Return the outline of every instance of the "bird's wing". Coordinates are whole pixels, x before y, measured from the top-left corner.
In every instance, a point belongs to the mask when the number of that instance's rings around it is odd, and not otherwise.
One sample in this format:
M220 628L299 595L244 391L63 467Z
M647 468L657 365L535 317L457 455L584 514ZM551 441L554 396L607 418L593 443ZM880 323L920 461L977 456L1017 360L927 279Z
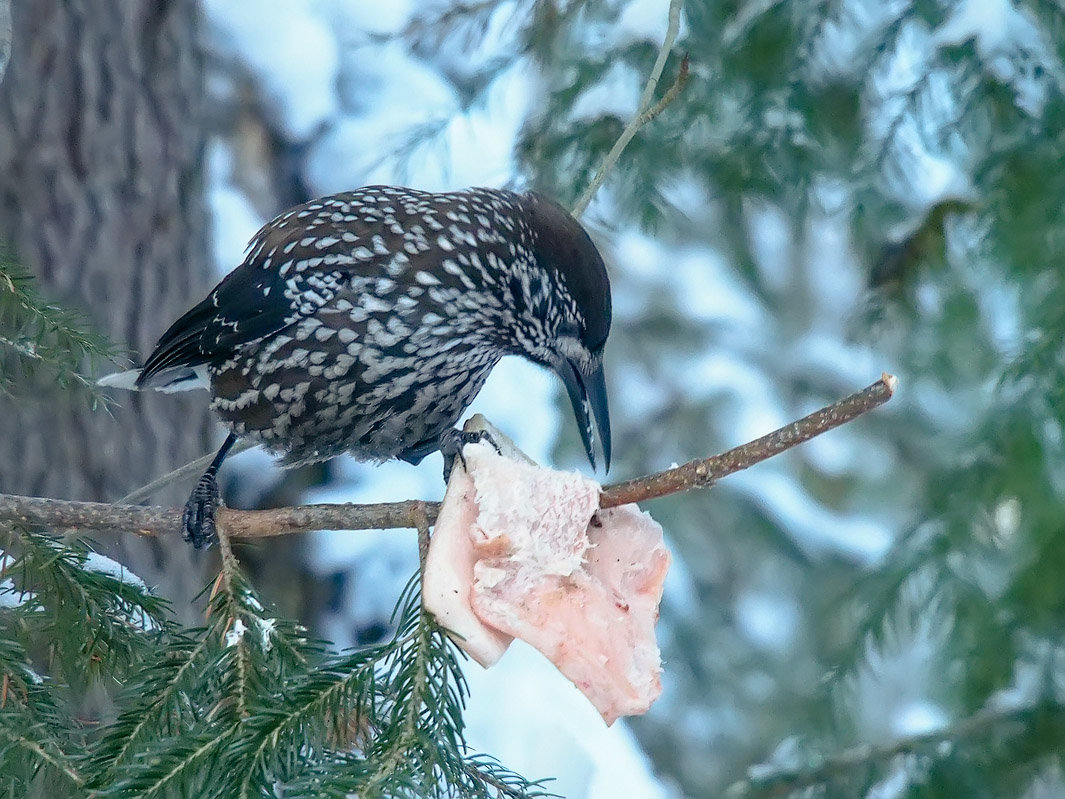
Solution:
M483 190L437 195L406 189L370 187L361 190L330 196L294 208L265 225L250 242L246 259L201 302L186 313L165 332L142 368L138 386L148 385L154 375L168 369L223 362L242 346L277 332L320 309L347 287L353 275L379 277L400 257L412 274L423 268L439 273L437 282L461 282L459 277L439 272L435 265L441 257L465 252L496 250L500 259L508 256L506 240L491 228L489 215L500 224L510 224L505 207L516 196L504 191ZM476 237L471 229L460 230L447 214L454 208L468 209L474 204L480 223L465 217L466 225L481 224Z
M277 287L277 275L245 263L232 272L203 300L178 319L162 336L142 368L138 384L144 385L156 374L175 367L190 367L214 362L233 352L233 348L266 336L281 329L292 312L292 306Z
M167 369L223 362L242 346L277 332L315 311L332 299L344 280L344 267L351 257L335 252L308 252L316 247L306 234L293 226L280 224L280 218L262 229L251 242L246 260L224 278L207 297L174 322L162 336L141 370L138 385L148 385L153 376Z

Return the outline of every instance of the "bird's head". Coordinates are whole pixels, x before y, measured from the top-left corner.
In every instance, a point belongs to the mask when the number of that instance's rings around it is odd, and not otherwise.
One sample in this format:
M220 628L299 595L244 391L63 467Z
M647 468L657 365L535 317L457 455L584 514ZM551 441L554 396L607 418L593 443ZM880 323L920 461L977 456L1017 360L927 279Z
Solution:
M566 387L589 461L595 466L592 424L594 418L606 469L610 469L611 439L608 405L603 368L603 354L611 323L611 301L609 280L603 259L585 230L564 208L540 194L531 193L523 196L527 220L531 228L534 255L538 267L547 275L551 285L543 292L544 306L539 316L544 319L543 337L537 337L530 351L525 354L555 371Z

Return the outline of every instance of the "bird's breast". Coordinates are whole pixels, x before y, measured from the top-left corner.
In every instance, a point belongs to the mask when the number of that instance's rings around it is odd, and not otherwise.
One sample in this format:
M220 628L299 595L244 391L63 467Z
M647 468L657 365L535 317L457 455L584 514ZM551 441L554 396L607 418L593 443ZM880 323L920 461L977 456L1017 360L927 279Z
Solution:
M479 390L501 354L470 333L442 339L433 333L434 325L414 327L399 316L384 318L369 314L361 324L351 323L350 313L344 326L331 326L328 316L320 313L283 332L243 348L235 357L211 369L212 407L236 434L256 439L294 463L326 459L346 452L366 461L395 458L454 425Z

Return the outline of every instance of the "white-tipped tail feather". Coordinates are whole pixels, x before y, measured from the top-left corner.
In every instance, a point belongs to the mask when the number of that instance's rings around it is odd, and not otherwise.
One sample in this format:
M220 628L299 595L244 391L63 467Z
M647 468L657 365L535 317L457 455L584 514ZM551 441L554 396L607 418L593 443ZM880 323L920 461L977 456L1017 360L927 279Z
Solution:
M121 372L113 373L102 377L97 380L97 385L103 387L108 387L119 388L127 390L139 390L136 381L140 373L140 369L134 369Z
M98 386L134 390L148 389L168 393L209 388L209 378L206 365L194 367L181 367L164 370L152 376L146 385L137 385L137 381L141 373L141 369L133 369L104 376L97 381Z

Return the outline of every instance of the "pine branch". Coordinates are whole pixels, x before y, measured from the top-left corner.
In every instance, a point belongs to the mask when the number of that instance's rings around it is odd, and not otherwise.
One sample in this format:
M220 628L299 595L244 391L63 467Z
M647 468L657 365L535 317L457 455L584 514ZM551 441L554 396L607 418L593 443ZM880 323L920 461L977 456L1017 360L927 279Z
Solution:
M62 751L57 743L49 735L34 737L34 733L41 732L38 725L22 726L20 732L18 725L0 722L0 737L26 753L36 761L49 767L74 785L80 787L84 781L80 774L69 765L71 758Z
M742 470L855 419L890 399L896 387L896 378L887 374L871 386L756 440L710 458L693 461L682 466L603 488L601 508L652 499L710 485L729 474ZM416 528L423 513L430 523L434 522L440 503L418 500L370 504L347 503L310 505L259 511L244 511L222 508L218 512L218 524L232 538L249 539L320 530L348 530ZM182 509L91 503L0 494L0 524L15 524L76 531L99 530L129 532L147 536L177 534L180 528Z
M408 598L404 622L399 631L400 644L392 654L394 667L400 672L399 679L393 680L409 690L396 691L391 734L384 736L387 744L373 753L376 767L367 780L366 793L370 795L384 794L383 788L394 779L396 771L410 765L410 753L416 746L420 731L419 726L427 700L426 693L430 684L428 671L433 623L413 606ZM377 737L380 745L382 736Z
M22 531L16 536L23 553L5 568L4 574L13 581L12 591L18 596L19 604L13 611L19 622L33 635L40 635L50 640L51 665L57 676L74 685L86 684L101 673L122 676L149 653L155 642L154 633L168 626L166 600L151 594L139 579L132 576L123 577L101 570L100 559L89 563L90 552L82 541L62 542L48 535ZM118 563L102 561L114 569L122 569Z
M118 697L118 706L124 708L98 741L85 771L93 776L90 787L101 787L113 779L117 769L125 764L148 736L160 737L172 727L190 720L187 705L181 695L191 687L199 669L204 665L209 645L207 636L196 638L181 635L160 648L152 659L127 686L123 696Z
M87 358L113 356L114 346L104 337L91 331L89 320L82 315L47 302L34 288L32 276L20 266L13 263L0 246L0 366L0 391L11 393L19 378L32 377L43 371L47 379L63 387L74 385L87 389L93 398L100 397L93 382L80 372Z
M521 799L544 795L538 786L487 758L469 755L463 735L464 725L462 714L468 692L456 648L444 629L422 609L417 572L400 599L400 623L387 655L380 663L380 691L383 701L374 711L372 739L366 755L373 769L362 776L366 780L359 793L368 796L393 796L404 792L417 796L503 797Z
M252 625L245 620L250 612L262 607L253 595L251 586L244 584L237 560L233 553L228 532L224 527L219 527L217 535L221 559L221 569L214 587L214 595L219 598L210 604L211 614L222 619L219 632L225 637L227 648L235 652L235 704L237 718L242 719L248 715L248 683L251 669L250 656L245 634Z
M245 771L240 786L240 797L253 796L256 786L269 782L272 763L290 754L306 753L308 736L320 749L328 736L338 741L348 738L346 727L352 716L369 713L376 680L375 667L388 650L383 646L361 649L343 658L305 671L299 680L286 686L284 692L277 697L275 709L258 708L244 721L244 739L238 745ZM316 729L319 735L311 737L307 732Z
M75 767L78 737L71 739L67 717L56 701L52 687L32 670L27 652L16 640L13 631L5 628L0 635L0 672L3 676L0 696L0 772L12 777L20 770L23 774L23 788L43 770L60 775L65 783L81 786L84 780Z
M142 799L170 795L165 792L172 786L181 784L192 776L209 772L205 766L208 758L215 756L216 749L224 751L231 741L239 732L239 722L220 731L213 729L198 732L183 730L179 735L167 739L163 742L164 746L151 750L148 755L150 768L142 769L94 793L95 797L121 799L132 796ZM182 794L202 796L201 792Z
M472 779L495 792L496 799L530 799L556 797L560 795L540 789L544 781L531 782L519 777L503 767L493 759L481 756L466 759L465 769Z

